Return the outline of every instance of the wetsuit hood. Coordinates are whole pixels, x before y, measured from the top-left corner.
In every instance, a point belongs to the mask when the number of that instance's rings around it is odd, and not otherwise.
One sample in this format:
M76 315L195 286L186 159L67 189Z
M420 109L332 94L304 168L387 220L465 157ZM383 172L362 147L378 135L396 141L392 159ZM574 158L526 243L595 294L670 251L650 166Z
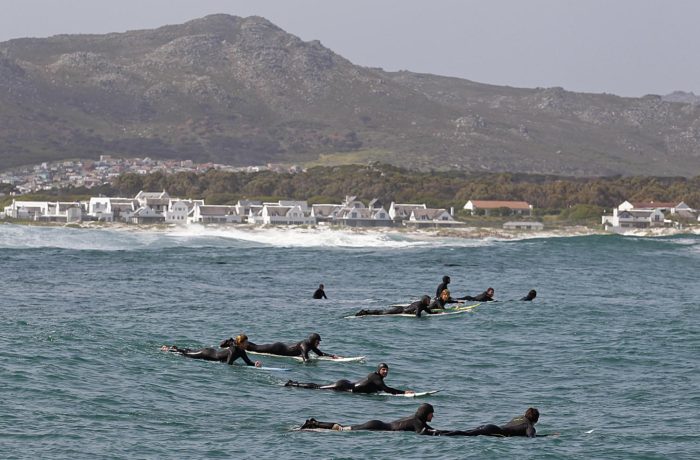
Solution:
M450 281L451 281L449 276L445 275L442 279L443 283L450 283Z
M317 340L320 342L321 340L321 336L317 333L313 333L309 335L308 340L312 343Z
M423 422L427 421L428 416L434 412L434 409L432 405L427 403L421 404L415 413L415 417Z
M389 366L385 363L381 363L377 366L376 373L379 374L380 370L383 369L389 369Z

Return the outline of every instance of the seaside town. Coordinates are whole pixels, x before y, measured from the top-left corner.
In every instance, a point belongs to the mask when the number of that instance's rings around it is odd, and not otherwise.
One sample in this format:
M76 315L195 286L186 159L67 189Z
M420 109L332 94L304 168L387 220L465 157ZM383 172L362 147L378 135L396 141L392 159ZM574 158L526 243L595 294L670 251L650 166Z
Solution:
M302 200L282 200L275 202L240 200L234 205L207 205L203 200L172 197L165 191L155 192L141 191L134 197L92 197L87 201L63 202L14 200L11 204L5 207L0 217L24 221L65 223L98 222L150 225L155 224L232 224L277 225L308 225L327 224L349 227L385 227L440 228L465 226L464 222L456 220L454 209L428 208L425 203L391 203L387 206L375 199L366 204L352 196L347 196L342 203L312 204ZM137 174L191 172L201 173L213 169L235 172L255 172L264 170L294 172L302 171L297 165L289 168L273 164L261 166L236 167L211 163L197 164L190 160L155 160L148 158L114 158L103 154L99 160L71 160L37 165L0 173L0 182L13 185L17 195L55 188L78 187L92 188L107 183L121 174L131 172ZM606 231L623 232L630 230L679 226L676 219L669 218L675 216L687 222L700 221L699 212L684 203L623 201L611 214L601 216L601 224ZM468 214L488 216L504 209L515 219L502 224L503 230L544 230L544 224L532 218L534 206L524 201L474 200L467 201L463 208Z
M24 194L43 190L58 189L69 187L80 187L91 188L109 183L112 179L126 173L147 174L158 172L169 174L184 172L202 173L212 169L230 172L256 172L266 170L278 172L297 172L302 169L296 166L286 168L278 164L269 164L262 166L235 167L227 165L212 163L195 163L191 160L156 160L149 158L114 158L109 155L101 155L99 160L91 160L79 159L47 163L17 168L7 171L0 172L0 183L11 184L19 194Z

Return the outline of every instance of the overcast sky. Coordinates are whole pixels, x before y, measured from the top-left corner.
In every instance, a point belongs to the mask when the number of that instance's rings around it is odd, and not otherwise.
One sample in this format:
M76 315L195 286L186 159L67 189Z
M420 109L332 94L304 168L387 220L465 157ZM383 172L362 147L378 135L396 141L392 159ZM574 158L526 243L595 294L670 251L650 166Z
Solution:
M303 40L320 40L323 44L356 64L394 70L407 70L459 77L485 83L531 88L559 86L572 91L638 96L649 94L666 94L675 90L692 91L700 95L700 1L692 0L246 0L2 0L0 19L0 41L22 37L43 37L63 33L105 33L157 27L168 24L175 24L214 13L224 13L240 16L260 15Z

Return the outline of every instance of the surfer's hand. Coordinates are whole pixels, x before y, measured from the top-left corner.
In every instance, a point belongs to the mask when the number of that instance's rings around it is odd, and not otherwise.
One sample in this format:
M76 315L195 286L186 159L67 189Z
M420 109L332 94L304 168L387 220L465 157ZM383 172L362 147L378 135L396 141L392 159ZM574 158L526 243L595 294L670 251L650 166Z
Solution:
M415 391L411 390L405 390L404 394L408 395L412 395L415 394Z
M262 362L260 361L255 361L255 367L262 367Z

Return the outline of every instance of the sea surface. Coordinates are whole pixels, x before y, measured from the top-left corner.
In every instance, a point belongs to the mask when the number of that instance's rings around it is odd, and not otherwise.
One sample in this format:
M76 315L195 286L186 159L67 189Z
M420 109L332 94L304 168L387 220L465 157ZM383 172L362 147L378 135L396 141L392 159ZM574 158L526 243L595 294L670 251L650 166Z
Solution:
M646 238L612 235L525 238L517 240L443 238L426 235L318 230L209 228L153 230L34 227L0 223L0 458L103 459L142 458L299 458L652 459L700 459L700 235ZM309 417L348 424L375 419L390 421L413 413L422 401L435 406L434 428L467 429L486 423L503 424L532 405L541 411L537 434L559 434L535 438L445 438L381 432L303 432L295 430ZM163 343L189 347L217 346L222 339L244 332L256 343L300 341L313 331L322 335L321 350L347 356L366 355L366 363L301 362L264 356L263 364L292 370L268 371L195 360L158 350ZM444 275L450 275L453 295L477 294L493 285L499 302L483 304L470 313L440 318L343 318L362 308L379 308L432 294ZM366 377L380 361L389 363L388 385L421 391L439 389L439 394L420 399L345 394L283 387L287 379L323 383ZM319 283L325 283L328 300L310 299ZM539 295L533 303L516 301L534 287Z

